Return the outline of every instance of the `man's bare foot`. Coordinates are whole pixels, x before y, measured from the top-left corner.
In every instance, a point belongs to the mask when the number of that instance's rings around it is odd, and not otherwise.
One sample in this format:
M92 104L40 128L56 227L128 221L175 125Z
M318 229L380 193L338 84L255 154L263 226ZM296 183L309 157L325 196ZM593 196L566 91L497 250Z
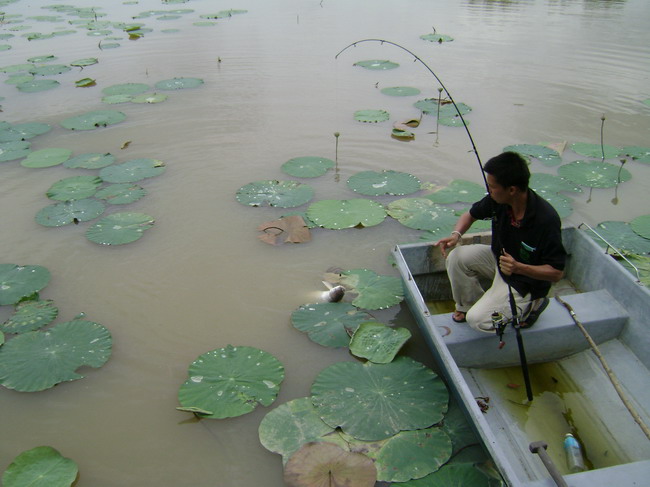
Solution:
M452 320L457 323L462 323L466 322L466 313L461 311L456 310L452 315Z

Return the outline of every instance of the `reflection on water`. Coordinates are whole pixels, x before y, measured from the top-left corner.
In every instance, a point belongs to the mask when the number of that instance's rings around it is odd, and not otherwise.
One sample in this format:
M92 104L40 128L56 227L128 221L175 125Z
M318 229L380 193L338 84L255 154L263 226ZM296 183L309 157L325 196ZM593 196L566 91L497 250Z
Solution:
M172 486L283 485L280 456L265 451L257 439L257 427L268 408L231 420L194 422L178 411L176 394L191 362L200 354L229 344L254 346L272 353L285 365L286 377L276 404L307 395L314 377L329 363L352 359L346 350L325 349L311 342L289 324L290 312L322 291L322 273L330 267L364 268L395 275L387 258L391 244L418 239L418 233L389 220L376 227L338 231L314 230L312 243L274 248L258 241L256 226L285 214L285 210L245 208L233 199L237 188L258 179L286 179L279 167L290 158L307 155L334 158L337 140L340 181L332 173L312 181L317 199L354 197L344 182L359 170L401 169L439 185L459 178L482 182L464 132L444 127L436 134L435 118L425 117L412 143L391 140L387 124L359 124L350 115L357 109L385 109L397 120L420 117L411 100L382 96L380 87L413 86L422 90L421 98L438 96L433 77L401 51L379 43L358 45L335 60L334 55L349 43L365 38L385 38L413 50L437 72L456 100L474 107L467 120L484 159L510 144L565 141L599 143L600 117L606 113L605 143L616 145L647 145L649 114L647 105L650 63L649 4L643 0L622 2L546 1L509 2L387 1L250 0L227 8L247 8L249 13L218 21L214 27L195 27L200 15L220 10L206 0L170 6L155 0L105 4L106 19L127 22L145 10L193 9L176 20L138 19L154 31L130 42L119 29L121 48L99 50L97 39L84 33L28 42L25 32L52 32L70 24L25 19L23 32L5 23L0 32L16 35L0 42L13 47L0 53L0 66L23 63L30 57L53 54L62 65L86 57L99 57L99 64L55 77L62 84L55 90L30 94L18 92L13 85L0 84L2 118L13 123L36 121L53 124L54 130L33 140L33 148L67 147L75 154L112 152L120 162L140 157L157 158L168 164L165 175L142 182L149 195L128 207L155 216L156 224L138 243L116 248L99 247L84 239L84 225L53 229L36 225L32 217L49 202L43 193L58 179L88 172L57 167L29 171L16 162L0 163L1 262L46 265L54 277L41 296L56 301L63 321L83 312L112 331L115 351L105 367L82 371L87 378L32 395L2 390L0 470L20 452L41 444L51 445L80 464L80 486L149 485ZM200 77L206 82L201 88L170 93L167 102L149 105L126 104L114 106L128 115L126 122L85 134L64 130L57 123L70 116L102 108L101 90L110 85L129 82L150 84L177 76ZM613 192L595 191L589 204L585 195L576 196L570 222L629 219L647 212L643 203L650 188L650 167L629 163L634 180L619 187L617 207L611 204ZM376 73L351 66L362 59L389 59L401 64L399 69ZM21 1L1 7L8 14L37 15L47 0ZM433 28L456 39L443 45L418 39ZM431 363L424 345L416 339L406 349L415 359ZM413 328L408 312L402 306L383 317ZM86 76L98 80L95 88L74 88L75 81ZM554 172L536 162L533 171Z

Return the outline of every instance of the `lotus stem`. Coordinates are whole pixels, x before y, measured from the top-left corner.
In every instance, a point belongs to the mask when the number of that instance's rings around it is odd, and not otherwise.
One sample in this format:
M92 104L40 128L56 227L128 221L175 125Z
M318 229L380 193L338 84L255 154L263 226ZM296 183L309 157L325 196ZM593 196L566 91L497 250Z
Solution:
M605 159L604 140L604 130L605 116L604 113L601 117L601 129L600 133L601 145L602 161L603 163Z

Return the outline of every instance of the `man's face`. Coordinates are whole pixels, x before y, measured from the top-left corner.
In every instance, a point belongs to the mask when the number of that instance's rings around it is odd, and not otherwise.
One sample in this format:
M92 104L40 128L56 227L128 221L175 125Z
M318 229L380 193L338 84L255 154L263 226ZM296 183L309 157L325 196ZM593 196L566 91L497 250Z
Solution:
M493 175L487 173L486 177L490 196L496 203L500 204L504 204L509 203L512 195L512 191L513 187L505 187L498 183Z

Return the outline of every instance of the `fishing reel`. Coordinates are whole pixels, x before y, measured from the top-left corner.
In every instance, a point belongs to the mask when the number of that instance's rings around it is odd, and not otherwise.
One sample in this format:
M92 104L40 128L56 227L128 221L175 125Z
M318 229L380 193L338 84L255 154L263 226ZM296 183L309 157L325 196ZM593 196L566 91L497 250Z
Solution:
M496 311L494 311L491 316L492 325L496 333L499 338L499 343L498 348L501 349L505 346L505 341L503 340L503 336L507 325L511 323L513 320L503 315L503 313Z

